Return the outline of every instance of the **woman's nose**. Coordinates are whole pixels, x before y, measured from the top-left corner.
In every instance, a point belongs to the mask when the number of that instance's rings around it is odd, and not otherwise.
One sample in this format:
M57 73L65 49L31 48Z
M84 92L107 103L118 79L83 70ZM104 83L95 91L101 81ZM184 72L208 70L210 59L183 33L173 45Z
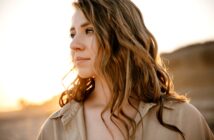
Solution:
M85 49L84 45L81 40L82 39L78 39L76 36L72 41L70 45L70 49L73 51L78 51L79 50L80 51Z

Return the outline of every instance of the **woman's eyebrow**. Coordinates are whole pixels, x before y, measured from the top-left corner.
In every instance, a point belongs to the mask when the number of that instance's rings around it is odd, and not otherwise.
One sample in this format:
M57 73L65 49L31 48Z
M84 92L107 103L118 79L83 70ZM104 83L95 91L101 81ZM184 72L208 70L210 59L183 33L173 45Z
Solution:
M82 24L81 23L80 27L83 28L91 24L88 22L86 22ZM70 30L71 31L75 30L75 28L73 27L71 27Z

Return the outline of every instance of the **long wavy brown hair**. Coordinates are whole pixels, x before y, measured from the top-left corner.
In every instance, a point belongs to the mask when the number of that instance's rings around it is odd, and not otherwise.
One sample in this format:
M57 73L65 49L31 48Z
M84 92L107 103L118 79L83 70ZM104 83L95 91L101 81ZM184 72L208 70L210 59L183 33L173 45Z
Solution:
M112 99L108 106L111 110L111 118L113 122L115 119L122 120L127 132L124 136L125 139L129 139L135 135L137 125L134 120L135 119L129 117L121 108L125 99L127 99L129 104L139 113L139 110L134 106L132 101L142 101L146 103L156 103L159 108L157 112L157 118L162 125L181 134L184 139L184 133L175 126L168 124L163 121L162 114L164 108L164 102L172 100L178 102L187 102L187 97L178 95L174 90L172 82L169 76L159 58L157 52L158 47L155 39L146 27L144 23L142 15L139 9L129 0L78 0L73 3L74 7L80 9L90 23L94 26L95 34L100 45L99 50L103 54L96 56L101 58L99 63L97 63L96 67L105 78L112 93ZM95 82L92 77L84 79L78 76L71 84L71 87L63 92L59 101L61 107L73 100L80 102L84 102L92 92L95 86ZM118 109L128 121L124 121L115 113ZM132 133L130 134L127 126L131 126L133 129Z

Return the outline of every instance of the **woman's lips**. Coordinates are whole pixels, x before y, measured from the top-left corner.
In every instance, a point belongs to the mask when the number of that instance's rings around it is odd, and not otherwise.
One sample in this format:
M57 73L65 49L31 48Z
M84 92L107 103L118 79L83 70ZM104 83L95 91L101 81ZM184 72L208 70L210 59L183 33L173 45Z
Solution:
M90 60L90 58L80 57L76 57L75 60L76 65L77 64Z
M90 60L90 58L78 57L75 58L76 61L85 60Z

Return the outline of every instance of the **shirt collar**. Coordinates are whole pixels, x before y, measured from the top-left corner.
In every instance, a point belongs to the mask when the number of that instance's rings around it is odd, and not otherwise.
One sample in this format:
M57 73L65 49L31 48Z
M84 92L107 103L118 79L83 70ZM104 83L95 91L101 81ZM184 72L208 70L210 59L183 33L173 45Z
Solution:
M72 101L70 102L65 105L58 111L52 115L51 114L50 119L54 119L61 118L61 120L64 126L66 126L69 122L71 120L75 117L78 111L81 107L81 103L79 103L75 101Z
M63 126L66 126L78 113L79 111L79 114L84 122L84 116L83 107L82 103L77 102L73 100L69 103L65 105L57 112L53 114L50 118L50 119L54 119L61 118L62 124L63 122ZM146 103L141 101L139 105L139 106L138 110L139 108L140 117L143 118L148 112L151 108L157 105L156 103Z
M142 118L147 114L150 109L157 105L156 103L146 103L141 101L139 105L139 111L141 115Z

